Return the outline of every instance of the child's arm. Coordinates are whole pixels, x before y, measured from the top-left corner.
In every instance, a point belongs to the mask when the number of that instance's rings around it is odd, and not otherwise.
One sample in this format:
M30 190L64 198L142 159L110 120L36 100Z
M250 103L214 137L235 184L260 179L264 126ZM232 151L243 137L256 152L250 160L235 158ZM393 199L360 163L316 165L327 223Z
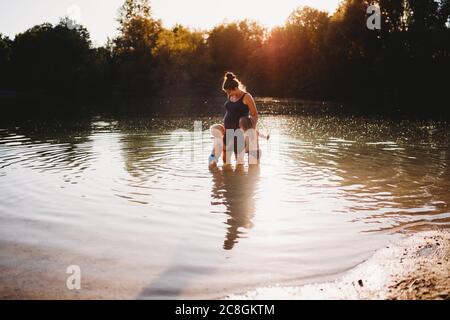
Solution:
M269 134L267 135L262 134L259 130L257 132L259 137L263 138L264 139L269 140L270 136Z

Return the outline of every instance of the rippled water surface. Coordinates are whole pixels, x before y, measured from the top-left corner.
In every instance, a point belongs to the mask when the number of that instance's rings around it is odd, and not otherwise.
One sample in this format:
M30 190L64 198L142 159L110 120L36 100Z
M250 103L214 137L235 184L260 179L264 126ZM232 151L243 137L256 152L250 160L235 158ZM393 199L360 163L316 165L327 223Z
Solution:
M52 297L53 292L64 292L67 265L80 265L84 279L80 296L139 298L215 298L263 285L300 284L336 276L361 262L400 233L439 226L448 227L450 219L449 125L444 121L398 121L349 117L262 115L260 131L272 133L270 142L262 141L263 160L259 167L207 169L207 158L212 144L207 128L221 117L142 118L134 119L95 117L81 121L40 123L6 126L0 129L0 281L2 296L10 296L12 291L37 292Z

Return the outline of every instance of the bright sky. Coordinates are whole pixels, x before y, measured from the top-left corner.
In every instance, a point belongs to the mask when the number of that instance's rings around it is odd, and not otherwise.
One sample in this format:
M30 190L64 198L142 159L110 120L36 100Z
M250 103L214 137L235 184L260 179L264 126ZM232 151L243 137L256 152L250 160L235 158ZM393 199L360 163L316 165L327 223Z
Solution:
M151 0L154 18L162 19L164 26L169 27L177 23L196 28L210 28L221 22L239 20L246 18L257 21L269 27L283 24L290 13L299 6L306 5L331 12L335 10L340 0L278 0L274 1L266 0ZM56 23L60 18L69 14L76 15L81 24L85 26L90 32L95 45L103 45L108 37L113 37L116 33L117 24L115 20L117 16L117 11L124 0L5 0L0 0L0 32L12 38L18 33L26 30L34 25L45 22Z

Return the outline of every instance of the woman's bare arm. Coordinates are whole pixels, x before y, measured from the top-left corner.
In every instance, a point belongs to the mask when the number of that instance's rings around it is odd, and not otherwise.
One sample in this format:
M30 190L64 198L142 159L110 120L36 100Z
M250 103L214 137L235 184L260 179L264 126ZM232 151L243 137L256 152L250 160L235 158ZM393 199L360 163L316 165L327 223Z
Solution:
M243 100L244 104L245 104L248 106L250 115L251 115L252 120L253 124L253 128L257 128L256 127L258 120L258 113L255 102L253 98L250 94L246 94Z

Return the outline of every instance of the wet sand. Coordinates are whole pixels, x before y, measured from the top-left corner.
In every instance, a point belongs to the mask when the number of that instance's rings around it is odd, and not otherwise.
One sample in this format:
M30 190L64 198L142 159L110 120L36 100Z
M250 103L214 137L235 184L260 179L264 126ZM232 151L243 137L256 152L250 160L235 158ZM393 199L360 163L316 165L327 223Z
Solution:
M418 232L377 251L373 256L347 273L336 281L306 285L298 287L272 287L255 289L244 294L230 295L225 299L423 299L450 299L450 231L437 231ZM65 285L66 274L63 267L82 258L86 264L93 262L86 257L72 256L62 253L44 251L34 247L19 245L7 245L3 243L3 258L0 270L0 299L136 299L143 282L133 276L119 279L109 272L102 274L88 273L83 279L83 291L68 291ZM24 263L31 259L47 261L46 265L31 265ZM96 261L97 268L105 270L110 261ZM119 268L133 269L133 265L124 265ZM63 255L65 261L60 261Z
M227 296L227 299L367 299L407 300L450 299L450 232L442 230L415 233L376 252L372 257L355 268L336 281L324 283L313 284L297 287L280 287L260 288L243 294Z
M0 242L0 300L63 300L126 299L137 295L140 283L131 276L119 278L111 271L109 266L113 264L115 268L125 268L132 273L134 266L125 264L118 265L116 261L91 256L52 248L5 242ZM69 276L66 272L67 266L80 264L82 271L82 290L69 290L65 284ZM95 266L95 271L90 268L84 266Z

